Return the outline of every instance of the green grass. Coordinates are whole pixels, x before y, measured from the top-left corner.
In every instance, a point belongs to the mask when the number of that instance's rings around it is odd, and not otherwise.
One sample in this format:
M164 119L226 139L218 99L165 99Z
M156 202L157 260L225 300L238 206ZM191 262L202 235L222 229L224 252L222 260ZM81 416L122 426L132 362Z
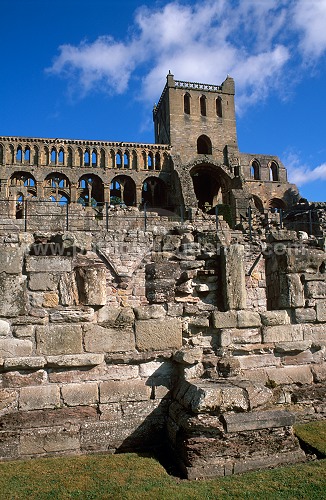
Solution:
M122 455L107 455L49 458L26 461L6 462L0 464L0 498L4 500L54 500L77 499L81 500L124 499L178 500L197 499L252 499L256 500L283 499L326 499L326 459L293 466L212 480L192 481L181 480L170 476L155 459L134 454L124 454Z
M317 451L321 455L326 457L326 421L318 421L305 424L299 424L294 426L294 431L297 437L311 448Z

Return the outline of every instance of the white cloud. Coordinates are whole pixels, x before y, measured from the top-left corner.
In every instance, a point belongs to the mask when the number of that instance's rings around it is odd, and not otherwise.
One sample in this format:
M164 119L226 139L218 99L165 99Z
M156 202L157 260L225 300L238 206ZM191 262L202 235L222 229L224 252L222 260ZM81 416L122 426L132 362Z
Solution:
M294 22L296 26L302 33L300 44L300 47L303 53L307 57L313 57L314 59L326 51L326 0L297 0L293 10L294 16Z
M65 45L59 47L59 54L49 71L60 76L67 76L84 94L96 88L111 93L121 93L126 91L132 76L140 77L143 83L142 98L152 102L157 99L164 84L166 74L170 69L179 79L221 84L228 73L235 77L240 107L249 100L251 104L265 97L271 89L279 86L295 47L291 46L294 35L298 41L297 45L304 54L313 51L317 57L326 49L326 33L325 24L326 0L250 0L235 2L228 0L204 0L190 3L168 2L162 8L144 7L137 10L130 36L119 42L110 36L99 38L93 42L82 42L79 46Z
M302 163L297 155L292 153L288 155L288 156L284 163L287 168L288 172L289 181L299 186L313 182L318 181L326 181L326 162L312 169L311 169L306 165Z

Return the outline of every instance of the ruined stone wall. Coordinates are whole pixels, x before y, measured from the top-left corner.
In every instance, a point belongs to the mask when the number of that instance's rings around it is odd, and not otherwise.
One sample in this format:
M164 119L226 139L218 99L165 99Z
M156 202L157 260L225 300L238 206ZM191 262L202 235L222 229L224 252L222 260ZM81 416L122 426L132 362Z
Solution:
M302 244L293 232L273 231L264 245L249 241L245 234L232 230L220 219L217 233L214 217L195 215L191 223L162 221L146 228L127 228L122 217L115 230L8 233L1 236L0 271L0 394L0 454L3 459L68 453L111 452L141 449L169 444L188 478L229 474L305 458L292 431L293 421L325 418L325 366L326 326L325 251L311 239Z

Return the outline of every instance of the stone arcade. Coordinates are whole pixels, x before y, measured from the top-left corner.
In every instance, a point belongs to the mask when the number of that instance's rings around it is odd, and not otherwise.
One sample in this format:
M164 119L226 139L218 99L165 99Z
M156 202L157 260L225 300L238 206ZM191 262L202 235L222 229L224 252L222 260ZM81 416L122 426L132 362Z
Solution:
M286 170L276 156L245 154L238 151L234 104L234 81L228 76L221 86L178 81L169 73L160 101L154 106L155 144L12 137L0 137L0 371L0 454L1 460L61 454L122 451L169 446L187 478L225 475L306 459L292 430L293 422L325 418L326 342L326 300L325 205L311 205L301 200L296 187L287 182Z

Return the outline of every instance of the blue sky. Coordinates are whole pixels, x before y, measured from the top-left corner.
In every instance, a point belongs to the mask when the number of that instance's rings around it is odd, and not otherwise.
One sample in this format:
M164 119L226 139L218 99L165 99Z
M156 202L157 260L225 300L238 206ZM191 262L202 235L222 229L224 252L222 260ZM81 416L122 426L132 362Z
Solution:
M326 201L326 0L222 0L174 1L56 0L1 0L1 58L0 89L1 93L0 136L53 137L153 143L152 106L159 98L169 69L177 79L221 84L228 73L235 78L239 148L242 152L274 154L279 156L289 171L289 179L298 184L302 196L315 201Z

